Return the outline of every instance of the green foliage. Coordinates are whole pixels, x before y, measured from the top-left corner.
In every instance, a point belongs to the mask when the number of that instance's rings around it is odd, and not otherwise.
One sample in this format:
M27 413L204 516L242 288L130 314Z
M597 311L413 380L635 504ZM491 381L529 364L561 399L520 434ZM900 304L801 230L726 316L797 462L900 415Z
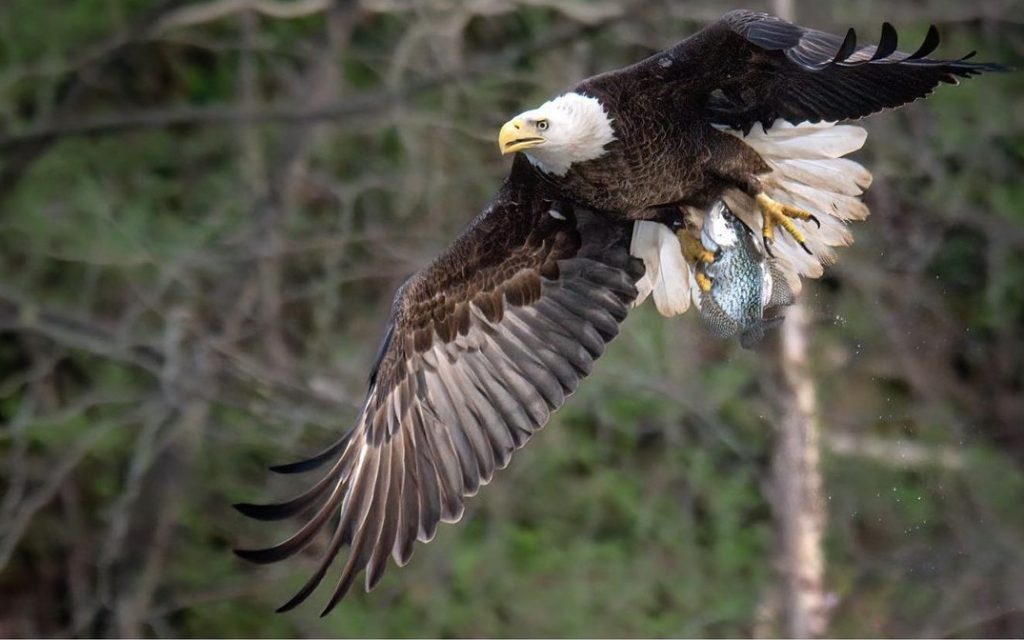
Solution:
M249 35L238 15L147 35L116 65L89 76L85 97L60 117L67 122L208 107L229 110L241 105L243 60L254 68L253 98L260 107L314 108L309 76L325 54L341 100L365 98L448 73L457 79L385 106L306 128L302 123L217 121L58 139L0 197L0 547L19 535L0 571L0 635L475 637L749 636L764 630L761 615L777 589L773 512L765 493L774 442L764 354L709 338L691 314L667 322L647 306L633 313L587 383L495 480L470 501L462 524L442 527L403 570L392 567L372 595L356 588L333 616L316 618L338 573L294 614L272 613L306 580L325 542L274 568L244 565L230 549L268 544L294 532L297 522L246 522L229 505L292 496L313 481L311 476L270 477L265 468L320 450L351 424L394 288L441 249L489 199L508 167L494 150L493 133L508 114L570 85L581 75L627 63L699 26L660 3L570 43L504 61L496 53L533 45L573 22L571 12L529 4L462 20L455 10L375 11L333 28L334 50L321 12L290 20L256 16ZM1024 75L1016 73L941 88L928 102L868 120L871 137L861 159L875 171L871 221L851 227L857 239L821 283L805 285L826 454L827 566L833 635L1022 635L1024 443L1020 422L1024 262ZM148 0L10 0L0 7L0 135L47 126L75 73L156 3ZM980 48L983 58L1016 61L1020 34L987 19L942 25L945 53ZM913 444L928 453L924 462L832 451L833 435ZM875 23L882 5L797 3L823 25ZM962 8L931 1L905 17L908 43ZM155 365L139 355L140 345L174 356ZM484 58L494 65L471 77L460 75ZM47 313L69 321L55 329L42 327ZM11 319L8 295L22 302Z

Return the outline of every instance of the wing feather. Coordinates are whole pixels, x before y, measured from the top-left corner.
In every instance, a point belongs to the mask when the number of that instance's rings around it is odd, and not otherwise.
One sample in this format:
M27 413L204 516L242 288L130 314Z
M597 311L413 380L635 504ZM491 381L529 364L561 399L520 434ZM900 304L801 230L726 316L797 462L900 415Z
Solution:
M767 14L738 9L667 51L675 59L694 63L672 66L682 75L705 78L705 110L711 121L747 132L757 122L767 127L780 118L791 123L830 121L859 118L886 108L896 107L927 95L940 83L950 83L985 72L1006 70L1002 65L967 62L968 56L957 59L934 59L926 57L936 49L940 39L936 27L930 27L924 41L912 54L898 51L898 34L891 24L883 23L878 45L858 46L856 32L850 28L844 37L796 25ZM653 74L666 75L655 62L663 53L637 66ZM694 73L693 64L697 64L704 73ZM689 99L695 88L688 83Z
M348 593L359 573L364 572L367 591L377 585L391 556L399 566L409 561L416 540L430 541L440 521L455 522L463 516L466 499L488 481L571 394L616 333L637 293L635 285L644 272L639 262L628 255L631 224L612 222L585 211L567 212L562 221L546 214L552 203L515 169L496 200L441 257L399 289L365 403L354 428L340 440L309 460L277 468L285 472L305 471L334 460L328 472L305 493L275 505L238 505L243 514L266 520L282 519L315 508L313 516L296 534L272 548L237 552L246 559L268 563L293 555L307 546L335 513L339 520L314 572L298 592L278 610L289 610L305 600L321 582L344 546L351 547L324 611L325 615Z
M396 530L395 542L392 549L392 556L397 566L404 566L407 562L411 555L413 545L417 539L420 521L419 497L420 489L418 474L418 469L412 435L396 439L396 445L399 449L399 456L398 471L402 476L400 493L398 495L400 504L398 516L399 520Z

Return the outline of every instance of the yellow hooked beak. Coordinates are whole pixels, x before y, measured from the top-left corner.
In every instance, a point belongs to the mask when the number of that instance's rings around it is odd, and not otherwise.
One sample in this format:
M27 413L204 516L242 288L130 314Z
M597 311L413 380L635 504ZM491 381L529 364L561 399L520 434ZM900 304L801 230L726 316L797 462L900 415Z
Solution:
M514 118L503 125L499 133L498 142L502 155L520 151L534 147L547 141L539 132L535 124L527 122L519 118Z

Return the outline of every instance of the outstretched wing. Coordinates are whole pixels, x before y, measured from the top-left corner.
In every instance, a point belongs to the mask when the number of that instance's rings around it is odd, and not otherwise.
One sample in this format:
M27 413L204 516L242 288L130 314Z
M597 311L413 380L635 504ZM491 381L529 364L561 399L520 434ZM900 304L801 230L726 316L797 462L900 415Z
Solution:
M958 78L1004 69L999 65L967 62L974 52L953 61L926 57L939 45L938 31L932 25L920 46L911 54L897 50L897 33L890 23L883 23L879 44L859 47L853 28L843 37L799 26L767 14L737 9L685 41L643 63L653 72L660 70L659 55L688 63L676 67L700 70L705 112L711 121L747 132L757 122L767 127L780 118L793 124L804 122L836 121L862 117L886 108L896 107L927 95L940 83L956 83Z
M552 203L542 197L524 160L518 158L511 176L490 206L435 262L411 278L397 293L386 335L371 378L366 401L354 427L342 439L309 460L274 469L284 473L302 472L330 463L328 472L306 492L287 502L271 505L237 505L243 514L272 521L311 511L309 522L289 539L267 549L237 551L241 557L260 563L279 561L301 551L337 513L335 531L315 572L297 594L278 610L289 610L304 600L319 584L344 545L351 549L325 614L346 595L357 575L365 569L367 591L377 585L390 555L400 567L409 560L415 541L431 541L439 521L454 522L462 517L464 500L489 480L575 390L616 332L636 294L635 282L643 273L642 263L628 255L631 225L602 219L587 211L552 210Z
M812 255L807 253L787 234L782 234L775 247L779 267L793 292L800 290L799 276L819 277L836 256L833 248L853 242L845 223L866 218L869 210L858 198L871 182L871 175L859 163L842 157L861 148L867 133L861 127L832 124L901 105L927 95L941 82L949 83L987 71L1006 70L1000 65L967 62L973 53L953 61L928 58L940 42L934 25L914 53L898 52L896 30L885 22L878 45L860 46L852 29L843 37L795 25L767 14L737 9L682 42L632 66L587 81L606 89L614 84L662 92L663 104L673 104L688 117L696 117L738 136L761 156L771 171L760 178L768 196L817 214L821 228L797 220L796 227L805 232ZM651 291L660 312L669 316L686 311L685 286L665 294L667 284L683 280L677 274L691 271L690 266L664 258L678 250L677 240L654 223L637 223L633 252L644 257L648 274L640 281L641 297ZM734 213L751 226L760 227L762 215L751 197L735 189L727 189L722 195ZM705 212L692 210L691 220L702 221Z

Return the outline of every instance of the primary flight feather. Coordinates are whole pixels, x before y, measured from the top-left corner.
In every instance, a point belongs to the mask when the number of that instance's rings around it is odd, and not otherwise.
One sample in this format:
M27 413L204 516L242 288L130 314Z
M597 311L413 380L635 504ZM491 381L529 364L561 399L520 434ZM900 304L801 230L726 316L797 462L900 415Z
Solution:
M244 514L266 521L310 513L307 523L285 541L265 549L236 551L242 557L260 563L279 561L303 550L333 519L333 534L313 575L281 611L299 605L319 585L344 546L350 548L323 614L334 608L363 571L367 590L376 586L390 558L404 566L418 541L431 541L439 522L455 522L462 516L465 500L491 479L589 373L631 308L650 293L665 316L683 312L688 305L695 263L713 260L697 239L707 206L721 198L747 225L761 230L765 251L774 254L794 291L801 275L816 277L834 256L831 247L850 243L846 221L866 218L867 210L857 197L870 182L870 173L844 157L864 144L863 128L833 124L925 97L937 84L999 68L995 65L928 58L939 42L934 26L914 53L898 52L895 29L885 23L879 44L859 47L852 29L844 38L797 26L760 12L734 11L673 47L629 67L584 80L569 91L506 122L498 135L502 153L517 153L508 178L493 200L444 253L405 283L397 293L365 402L354 427L333 445L306 461L274 468L285 474L327 467L321 479L297 498L275 505L236 505Z

